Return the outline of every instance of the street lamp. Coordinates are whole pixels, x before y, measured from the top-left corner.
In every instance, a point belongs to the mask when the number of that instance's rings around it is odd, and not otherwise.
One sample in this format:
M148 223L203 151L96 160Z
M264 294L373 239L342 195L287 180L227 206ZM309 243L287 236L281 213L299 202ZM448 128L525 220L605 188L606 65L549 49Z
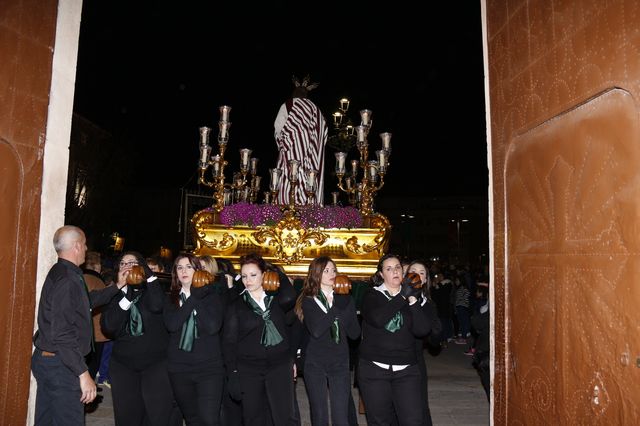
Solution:
M456 224L456 232L457 250L460 251L460 245L461 225L463 223L467 223L470 221L467 219L451 219L451 222Z

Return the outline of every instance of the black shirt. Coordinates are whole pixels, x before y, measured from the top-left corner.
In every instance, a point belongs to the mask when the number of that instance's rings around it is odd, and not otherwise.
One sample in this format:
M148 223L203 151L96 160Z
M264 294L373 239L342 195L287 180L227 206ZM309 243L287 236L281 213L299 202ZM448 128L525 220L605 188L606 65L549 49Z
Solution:
M410 306L406 300L399 293L389 300L384 294L374 288L370 288L364 296L362 312L363 319L362 324L362 339L359 347L360 357L366 360L393 365L412 365L417 363L416 350L416 337L422 337L428 334L431 328L419 302ZM386 324L394 317L398 311L403 315L403 325L396 332L391 332L385 329Z
M304 323L310 335L306 348L305 355L307 360L311 359L320 362L334 362L338 360L343 360L348 362L349 350L347 337L356 340L360 335L360 328L355 309L355 303L350 295L334 295L334 303L326 314L313 297L305 297L302 302L302 307L304 315ZM331 327L336 317L338 321L340 339L338 345L331 339Z
M211 289L210 293L201 298L191 295L181 306L177 306L170 297L166 298L163 315L165 324L170 334L170 339L168 349L168 371L172 373L183 372L208 372L217 371L221 372L225 369L222 356L221 337L224 314L224 307L221 296ZM179 348L183 325L184 325L195 308L196 314L196 325L198 336L194 341L191 352Z
M103 312L101 323L103 331L114 340L112 357L121 363L127 365L132 369L143 369L162 360L167 358L167 351L169 336L164 323L163 314L163 309L165 298L164 290L158 279L150 283L145 283L135 286L127 286L126 290L132 300L136 292L142 292L139 300L136 304L141 314L143 327L143 334L139 336L132 336L128 329L130 320L131 310L123 310L120 306L121 300L126 297L124 293L120 292L121 296L114 297L108 307Z
M223 353L227 370L232 371L238 369L238 363L246 363L267 368L271 365L277 365L288 361L292 361L295 349L291 347L289 328L286 318L286 313L295 305L296 292L286 275L280 273L280 286L270 306L270 317L283 340L275 346L265 347L260 343L265 322L261 316L256 315L241 296L229 305L225 318L223 334Z
M37 349L55 353L62 361L75 375L79 376L88 370L84 358L91 350L93 326L91 310L91 306L96 307L107 304L119 289L114 285L100 290L88 291L84 282L82 270L72 262L59 258L57 263L51 268L45 280L41 294L37 320L38 330L32 338Z

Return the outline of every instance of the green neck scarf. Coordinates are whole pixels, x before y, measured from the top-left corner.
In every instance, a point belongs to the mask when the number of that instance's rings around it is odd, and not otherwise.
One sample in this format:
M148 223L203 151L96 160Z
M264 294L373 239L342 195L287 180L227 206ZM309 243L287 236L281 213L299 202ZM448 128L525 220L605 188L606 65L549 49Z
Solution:
M337 345L340 341L340 334L339 330L338 319L335 317L331 326L330 331L331 338ZM328 312L330 308L328 301L323 291L320 289L318 292L318 298ZM335 304L335 297L334 302Z
M390 321L385 325L385 329L390 332L394 333L402 327L403 323L403 318L402 313L398 311ZM383 292L389 301L392 297L388 290L384 290Z
M142 317L139 308L137 307L137 303L140 299L141 295L140 293L138 296L133 299L130 305L130 312L128 328L129 334L132 336L140 336L144 334L144 330L143 326Z
M193 309L187 320L183 325L179 345L179 349L184 351L191 352L193 347L194 341L199 338L198 334L195 313ZM187 299L185 293L180 293L180 298L183 304L185 303Z
M261 344L266 347L274 346L280 343L283 339L272 320L270 318L270 306L274 296L265 296L265 304L266 310L263 310L251 296L248 291L245 291L243 295L244 300L253 311L257 315L262 317L264 321L264 325L261 338Z

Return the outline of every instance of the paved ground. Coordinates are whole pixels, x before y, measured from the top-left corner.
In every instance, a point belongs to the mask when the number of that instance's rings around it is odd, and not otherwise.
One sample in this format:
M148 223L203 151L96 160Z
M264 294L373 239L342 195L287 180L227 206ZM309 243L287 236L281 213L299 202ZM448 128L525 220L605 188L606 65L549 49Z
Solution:
M465 346L452 343L439 354L435 356L425 353L426 362L429 375L429 399L433 422L437 426L455 425L476 426L482 426L489 425L489 406L477 374L470 363L470 357L463 354ZM86 416L86 426L105 426L114 424L113 417L111 396L108 388L103 387L103 401L95 412ZM297 388L297 393L302 419L303 426L310 426L308 403L303 381L299 381ZM366 419L364 415L359 415L359 424L366 425ZM354 389L354 401L358 402L357 389Z

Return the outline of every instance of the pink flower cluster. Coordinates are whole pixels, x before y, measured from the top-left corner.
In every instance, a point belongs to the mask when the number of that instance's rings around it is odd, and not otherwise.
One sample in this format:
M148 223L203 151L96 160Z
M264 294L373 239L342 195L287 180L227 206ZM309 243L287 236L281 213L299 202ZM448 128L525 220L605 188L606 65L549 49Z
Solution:
M362 226L363 220L359 211L353 207L327 206L323 207L322 206L300 206L296 208L299 213L299 217L302 225L306 228L357 228ZM273 226L284 217L282 207L277 205L265 204L251 204L242 202L226 206L224 208L220 214L220 220L223 225L228 226L244 225L254 227L261 225Z

